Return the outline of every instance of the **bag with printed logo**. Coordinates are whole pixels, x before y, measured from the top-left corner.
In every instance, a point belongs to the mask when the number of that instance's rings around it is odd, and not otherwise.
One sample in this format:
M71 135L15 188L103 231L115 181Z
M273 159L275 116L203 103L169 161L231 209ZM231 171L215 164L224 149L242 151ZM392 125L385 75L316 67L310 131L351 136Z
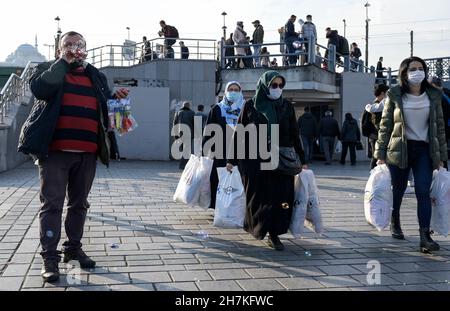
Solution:
M246 209L246 200L244 188L242 181L241 176L237 167L234 167L231 173L225 168L217 168L219 183L217 190L215 214L214 217L214 226L225 228L243 228Z

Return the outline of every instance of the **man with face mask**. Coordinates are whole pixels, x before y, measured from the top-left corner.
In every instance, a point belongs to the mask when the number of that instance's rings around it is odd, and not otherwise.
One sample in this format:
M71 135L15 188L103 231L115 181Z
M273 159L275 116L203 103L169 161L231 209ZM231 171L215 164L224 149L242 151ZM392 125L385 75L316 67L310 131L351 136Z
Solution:
M83 252L81 243L87 211L89 207L87 199L95 176L97 156L103 164L108 165L110 154L109 149L107 99L114 98L120 99L128 96L128 90L120 89L113 96L108 87L106 77L94 67L86 62L86 42L82 35L76 32L68 32L61 37L58 53L58 58L54 61L38 65L34 70L30 79L30 87L36 99L32 112L23 126L19 142L19 151L32 156L37 161L41 183L40 196L42 205L39 216L40 220L40 241L42 248L43 265L41 274L45 282L56 282L60 278L58 265L61 253L57 249L61 236L61 225L64 202L67 194L68 209L65 221L65 229L68 240L63 244L64 262L78 260L82 268L94 268L96 263Z

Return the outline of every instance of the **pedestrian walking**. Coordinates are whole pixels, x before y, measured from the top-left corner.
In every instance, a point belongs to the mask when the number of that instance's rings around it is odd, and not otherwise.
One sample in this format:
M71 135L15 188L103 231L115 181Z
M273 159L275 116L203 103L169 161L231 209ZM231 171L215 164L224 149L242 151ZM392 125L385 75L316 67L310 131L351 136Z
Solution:
M174 58L174 52L172 46L176 43L176 39L180 38L179 37L179 33L176 27L169 25L167 25L165 21L161 19L160 23L161 29L158 33L160 37L164 36L166 38L164 41L164 54L165 58Z
M324 118L319 122L319 131L321 142L325 155L326 160L325 165L331 165L333 160L335 150L336 142L336 138L340 137L340 131L338 122L333 118L333 114L331 111L327 111Z
M305 155L305 164L310 164L312 163L314 143L317 137L318 130L318 126L317 122L315 118L311 113L309 107L305 107L303 115L298 119L298 123L304 151Z
M264 42L264 29L259 20L255 20L255 21L251 23L254 25L255 29L252 40L249 42L254 45L253 47L254 53L252 54L256 57L254 59L255 67L261 67L261 58L260 58L262 46L261 46Z
M288 20L284 28L285 33L284 34L284 42L286 46L287 52L289 54L295 54L296 49L294 48L293 43L298 40L298 38L299 34L295 31L295 22L297 18L295 15L291 15L291 16ZM290 66L294 66L297 64L298 56L296 55L292 55L288 56L288 63Z
M190 54L189 49L187 46L186 47L183 41L180 41L180 45L181 59L189 59Z
M341 133L342 149L341 159L340 163L345 166L346 162L346 158L348 150L350 150L351 165L354 166L356 165L356 146L360 141L361 137L360 136L360 132L357 120L353 118L352 113L347 113L345 116L345 120L342 129Z
M191 132L188 133L183 133L183 135L190 135L191 146L191 150L190 154L192 153L194 144L194 123L195 113L190 108L191 106L189 102L185 102L182 107L175 115L173 123L173 127L175 127L175 134L176 132L175 138L178 139L182 136L182 132L180 126L181 125L187 126ZM189 159L190 158L183 157L180 161L179 167L182 171L184 169Z
M445 125L442 108L442 93L430 85L427 79L428 67L423 59L416 57L411 57L406 59L401 63L399 71L399 84L388 91L379 131L379 137L377 141L375 156L379 160L378 164L387 164L391 174L393 194L393 208L391 226L392 238L403 240L404 236L401 226L400 217L400 208L408 180L409 172L413 171L414 176L420 237L420 250L425 253L437 251L441 248L431 237L430 227L432 208L430 194L433 170L443 167L443 162L448 159L445 131Z
M233 40L235 44L237 47L235 47L236 51L237 61L237 68L244 68L245 66L245 62L243 56L246 56L246 48L244 47L238 46L240 45L244 45L248 43L247 38L247 34L244 30L244 25L242 21L238 21L237 26L234 32L233 36Z
M354 71L358 71L359 65L359 60L362 55L361 51L358 46L355 42L351 44L351 50L350 54L351 62L351 69Z

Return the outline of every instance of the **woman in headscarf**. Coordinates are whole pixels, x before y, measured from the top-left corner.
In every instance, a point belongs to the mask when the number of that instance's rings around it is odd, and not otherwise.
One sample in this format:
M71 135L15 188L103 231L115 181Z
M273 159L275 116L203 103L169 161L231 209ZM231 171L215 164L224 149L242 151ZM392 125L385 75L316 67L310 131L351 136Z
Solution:
M294 176L288 175L276 170L261 170L261 163L265 162L258 153L258 159L254 160L247 157L243 159L236 159L235 155L230 156L227 166L228 171L232 170L234 165L238 165L243 181L246 192L246 214L244 229L257 239L262 240L269 234L268 245L279 251L284 250L284 246L278 237L288 232L294 205ZM285 78L275 71L268 71L260 77L254 98L246 102L239 118L238 123L246 127L252 124L256 126L259 138L263 124L268 127L267 136L268 146L273 137L270 129L271 125L279 125L279 147L294 147L295 151L299 156L302 163L304 163L304 153L300 142L298 125L296 121L295 111L291 103L281 96L286 83ZM250 148L259 150L257 141L238 142L235 134L234 145L240 145L245 144L247 152Z
M218 151L213 144L211 150L203 150L203 154L206 156L210 156L214 161L212 172L210 177L211 187L211 204L209 208L215 209L217 188L219 183L217 171L217 167L225 167L227 162L226 157L226 148L229 146L232 138L232 133L238 121L239 116L245 102L243 97L242 90L240 83L236 81L231 81L226 86L224 96L222 101L212 107L207 119L206 127L213 125L220 125L222 136L222 150L221 154L212 154L214 153L218 153ZM211 139L218 139L214 136L218 134L216 133L208 134L206 130L203 140L203 147ZM228 136L230 141L226 141Z

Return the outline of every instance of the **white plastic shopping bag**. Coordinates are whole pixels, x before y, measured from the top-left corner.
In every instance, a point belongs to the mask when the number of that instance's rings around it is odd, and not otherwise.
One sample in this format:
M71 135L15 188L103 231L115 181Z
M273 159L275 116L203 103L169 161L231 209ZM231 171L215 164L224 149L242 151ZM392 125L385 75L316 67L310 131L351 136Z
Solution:
M320 203L318 193L318 189L314 174L312 170L303 170L300 175L303 182L308 184L308 200L306 216L306 220L305 224L312 229L315 233L319 234L323 234L323 222L321 213L320 208Z
M182 174L173 198L174 202L183 203L189 205L193 205L197 203L199 198L200 190L202 183L202 175L200 158L194 155L191 155L190 159L186 165L184 170Z
M366 186L365 190L364 205L365 217L368 223L375 227L377 230L381 231L385 229L389 226L393 207L393 195L391 185L391 177L389 169L386 165L379 165L371 171L371 174Z
M303 235L304 231L304 225L306 217L308 201L308 184L303 182L299 174L295 178L295 194L293 214L291 219L290 228L290 232L295 238L299 238Z
M341 141L338 141L335 148L335 153L342 153L342 145Z
M200 162L201 178L202 178L200 190L198 203L197 205L202 208L207 209L211 204L211 192L210 177L213 165L213 160L210 159L206 157L202 157L200 158Z
M432 206L432 210L431 229L435 232L444 236L447 237L449 233L450 221L450 173L444 169L434 171L434 177L431 190Z
M215 214L214 217L214 226L226 228L243 228L246 209L246 201L244 187L242 183L241 176L237 167L234 167L231 173L225 168L217 168L219 183L217 190Z

